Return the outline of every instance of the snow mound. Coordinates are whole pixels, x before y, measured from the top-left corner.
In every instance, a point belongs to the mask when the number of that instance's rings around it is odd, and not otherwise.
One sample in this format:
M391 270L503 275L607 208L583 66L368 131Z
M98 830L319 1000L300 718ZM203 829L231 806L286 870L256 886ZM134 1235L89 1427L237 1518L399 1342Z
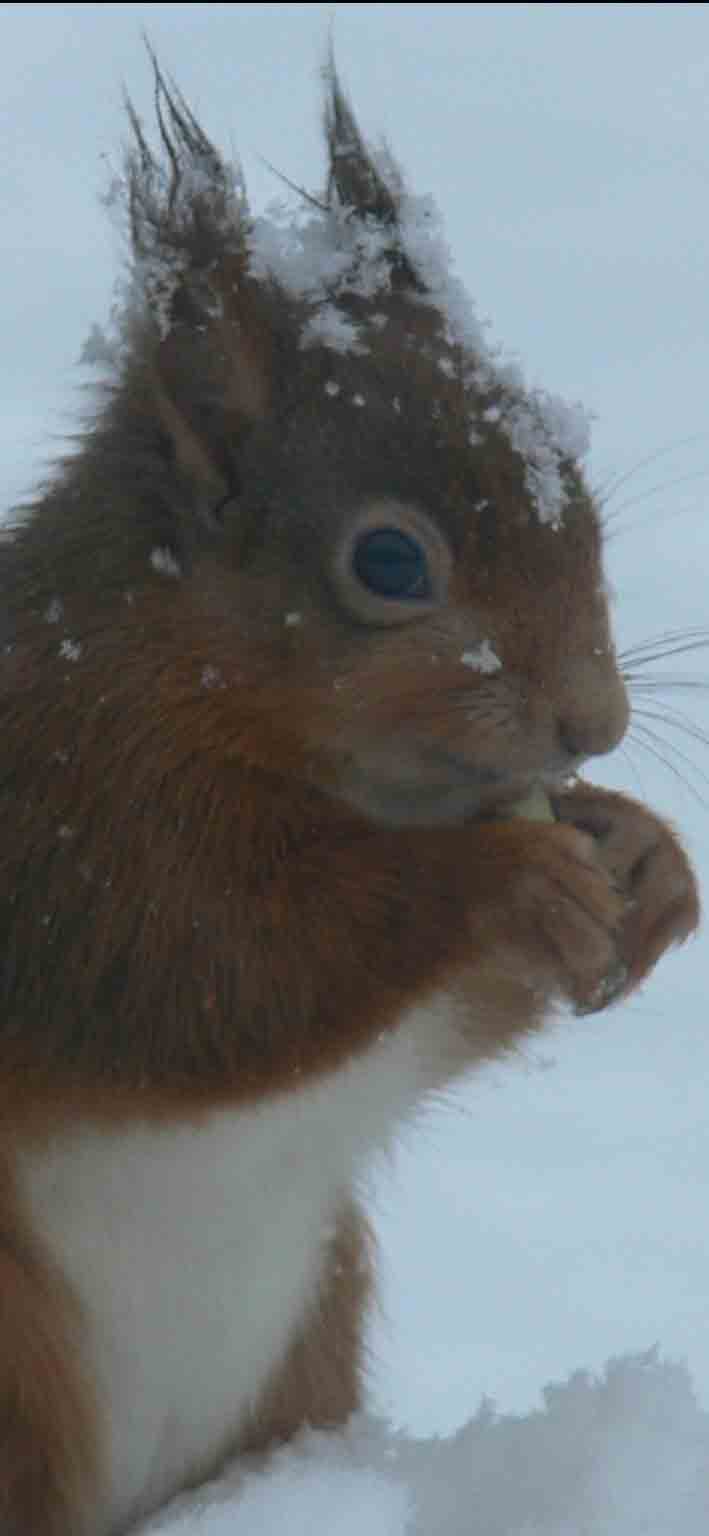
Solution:
M707 1536L709 1509L709 1416L698 1407L686 1368L661 1360L655 1351L611 1360L600 1379L578 1370L565 1382L544 1388L543 1407L524 1416L499 1416L487 1402L451 1439L412 1440L368 1416L357 1417L340 1435L305 1431L292 1445L175 1501L160 1517L141 1528L140 1536L305 1536L543 1536Z

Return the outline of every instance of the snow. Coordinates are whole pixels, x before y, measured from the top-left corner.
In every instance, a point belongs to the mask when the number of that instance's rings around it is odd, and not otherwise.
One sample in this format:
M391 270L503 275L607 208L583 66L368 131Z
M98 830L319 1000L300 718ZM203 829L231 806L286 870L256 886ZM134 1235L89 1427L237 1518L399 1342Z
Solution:
M180 170L179 179L173 183L170 170L160 161L155 160L142 200L144 215L140 223L142 247L135 274L140 286L147 296L161 337L168 335L171 323L172 301L189 268L187 248L164 238L164 222L154 216L153 209L169 203L172 226L176 230L189 228L196 208L208 209L211 223L219 228L224 250L239 250L246 205L243 182L238 164L221 162L205 141L200 155L196 150L189 156L176 149ZM84 359L102 361L102 340L100 329L92 331L84 347ZM221 302L216 291L204 283L202 297L210 314L218 318ZM118 201L123 194L120 179L114 195ZM113 350L109 340L108 357Z
M361 329L340 306L341 299L352 296L371 301L392 291L392 251L402 252L426 291L408 293L411 304L433 304L442 317L442 346L463 351L463 369L471 400L470 443L479 442L478 421L503 433L524 462L526 486L541 522L559 529L565 504L564 463L584 456L589 448L589 417L583 409L543 390L526 391L521 368L491 347L461 279L455 274L440 215L433 197L408 194L395 176L397 219L395 227L370 214L362 215L334 200L327 204L311 200L293 207L282 201L271 203L264 214L250 221L248 239L250 274L261 281L273 281L311 310L301 329L300 344L305 348L321 345L336 353L362 353L366 348ZM379 176L390 184L394 176L386 155L372 156ZM437 359L438 369L448 378L456 373L456 363L443 351ZM496 403L479 409L479 395L495 395ZM375 330L386 324L386 317L374 311ZM338 153L352 152L344 145Z
M305 324L301 334L301 346L306 349L311 346L324 345L333 351L345 354L359 350L358 343L358 332L356 326L332 304L325 304L316 311Z
M460 657L461 663L472 670L484 674L491 674L501 669L502 663L493 650L489 642L486 638L476 649L465 650Z
M270 204L265 214L252 220L248 240L251 275L258 279L275 279L287 292L312 304L330 304L345 293L368 299L390 288L390 265L388 256L392 242L392 231L372 216L354 219L351 211L337 205L314 210L311 204L293 207L279 200Z
M169 1536L228 1536L235 1532L250 1536L282 1536L282 1531L326 1536L395 1536L412 1529L409 1518L410 1498L406 1485L378 1464L380 1445L367 1445L367 1426L362 1425L362 1445L356 1428L341 1437L305 1432L294 1446L275 1453L266 1472L253 1472L241 1480L239 1474L177 1503L175 1516L145 1528Z
M201 686L207 690L222 689L226 686L221 673L218 668L210 664L204 666L201 675Z
M539 390L527 399L521 398L502 413L501 424L513 448L525 461L527 487L536 505L540 521L557 529L562 525L565 497L562 472L563 459L582 457L589 447L588 419L581 407L575 409L553 396Z
M77 662L80 658L82 653L82 648L81 643L70 639L66 639L61 642L59 649L59 653L62 659L73 662Z
M150 564L155 571L162 575L177 579L181 577L181 569L177 560L169 549L157 547L151 551Z
M705 1536L709 1511L709 1416L698 1407L687 1370L652 1351L611 1360L596 1379L582 1370L543 1390L543 1407L524 1416L500 1415L484 1401L476 1415L449 1439L414 1440L390 1429L380 1420L361 1415L339 1433L304 1431L292 1445L278 1450L259 1464L228 1470L221 1479L183 1497L140 1530L142 1536L281 1536L285 1528L295 1536L482 1536Z

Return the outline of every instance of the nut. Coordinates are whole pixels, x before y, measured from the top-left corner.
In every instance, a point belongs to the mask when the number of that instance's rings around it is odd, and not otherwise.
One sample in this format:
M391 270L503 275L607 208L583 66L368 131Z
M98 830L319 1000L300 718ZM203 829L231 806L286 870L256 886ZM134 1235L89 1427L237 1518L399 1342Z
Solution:
M551 803L546 792L540 783L535 783L523 798L506 808L506 816L525 819L538 822L553 822L555 818Z

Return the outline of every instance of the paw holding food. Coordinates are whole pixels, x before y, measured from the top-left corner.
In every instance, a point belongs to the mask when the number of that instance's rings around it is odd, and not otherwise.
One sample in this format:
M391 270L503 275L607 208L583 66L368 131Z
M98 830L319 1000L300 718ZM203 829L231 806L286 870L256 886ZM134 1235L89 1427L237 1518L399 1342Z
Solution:
M628 995L647 975L666 949L682 942L697 929L700 915L699 893L695 877L686 854L672 828L644 806L623 795L599 789L580 780L554 796L554 814L557 822L572 826L592 837L600 864L624 900L624 914L618 938L619 959L625 970L625 979L615 996Z
M620 986L617 937L624 915L623 900L598 855L595 838L584 828L559 824L556 812L557 792L536 781L519 798L498 807L496 815L478 823L475 838L478 870L491 868L495 873L481 918L488 951L504 935L516 952L515 971L542 997L564 999L581 1012L605 1006Z
M600 1011L632 991L645 977L666 948L685 939L696 926L698 918L698 894L689 862L671 830L642 805L579 781L553 793L553 801L541 783L535 783L522 798L506 807L502 819L572 827L592 843L592 856L599 872L605 872L609 888L621 902L621 918L614 934L614 958L585 997L575 996L576 1010L582 1014ZM546 905L545 920L561 919L561 909L553 899Z

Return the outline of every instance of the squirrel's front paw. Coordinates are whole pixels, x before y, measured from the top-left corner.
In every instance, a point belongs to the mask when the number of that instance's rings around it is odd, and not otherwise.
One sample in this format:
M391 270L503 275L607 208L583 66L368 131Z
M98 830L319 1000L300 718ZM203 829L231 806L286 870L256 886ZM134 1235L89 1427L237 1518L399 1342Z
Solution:
M624 911L617 939L622 978L612 996L623 996L637 986L667 948L684 940L696 929L699 919L699 895L692 867L671 828L643 806L623 796L581 783L554 797L554 809L558 820L583 831L593 838L599 860L623 897Z
M477 841L477 880L483 867L494 868L496 889L484 909L477 907L472 912L474 934L490 954L511 949L522 961L521 977L538 994L566 998L582 1012L600 1008L623 987L625 972L619 942L624 916L624 902L612 876L599 860L595 839L575 827L510 821L479 829Z

